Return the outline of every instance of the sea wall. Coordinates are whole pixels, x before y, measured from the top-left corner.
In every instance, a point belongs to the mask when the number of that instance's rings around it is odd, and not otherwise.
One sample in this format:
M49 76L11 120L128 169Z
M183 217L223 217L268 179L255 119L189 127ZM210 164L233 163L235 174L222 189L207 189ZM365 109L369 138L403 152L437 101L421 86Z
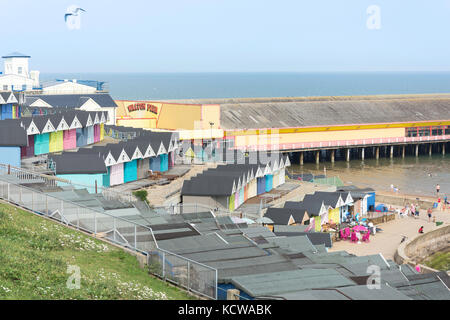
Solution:
M434 202L427 200L416 200L416 198L404 196L396 195L398 196L392 195L393 196L386 195L376 194L376 202L379 203L383 203L387 205L393 205L404 206L413 202L414 204L418 203L420 207L421 210L426 210L430 208L433 208L433 204Z
M394 259L397 264L409 264L413 266L420 265L423 272L425 273L438 271L420 264L418 262L423 260L434 253L450 246L450 225L445 225L419 236L418 236L413 239L406 241L399 246L394 256Z

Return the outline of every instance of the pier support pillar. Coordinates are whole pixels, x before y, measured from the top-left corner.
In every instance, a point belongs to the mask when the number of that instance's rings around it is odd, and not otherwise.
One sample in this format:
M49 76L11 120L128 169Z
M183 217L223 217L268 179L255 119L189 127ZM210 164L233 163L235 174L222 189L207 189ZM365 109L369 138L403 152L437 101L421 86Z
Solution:
M392 144L390 147L390 158L393 158L394 152L394 147Z
M442 155L445 155L445 149L446 145L444 142L442 145Z
M375 157L377 161L379 159L380 147L376 147L375 153Z
M335 150L331 150L331 162L334 163L335 161Z
M433 155L432 154L432 145L430 142L429 147L429 156Z
M317 152L316 150L315 160L316 164L319 164L320 158L320 150L318 150Z
M361 151L361 158L364 162L365 156L365 148L362 148Z
M346 149L346 161L349 162L350 160L350 149Z
M304 164L304 152L300 152L299 159L299 164L302 165Z
M403 144L402 149L402 158L405 158L405 147Z
M419 153L419 147L418 143L415 147L415 156L418 157Z

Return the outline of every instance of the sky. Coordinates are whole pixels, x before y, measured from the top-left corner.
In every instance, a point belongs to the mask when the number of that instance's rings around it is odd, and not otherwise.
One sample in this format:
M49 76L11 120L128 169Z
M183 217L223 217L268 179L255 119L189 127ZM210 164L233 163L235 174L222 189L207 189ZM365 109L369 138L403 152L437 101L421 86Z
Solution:
M0 51L1 55L16 51L31 55L31 68L45 73L68 72L302 72L353 71L450 71L450 0L270 0L129 0L125 1L97 0L0 0L0 30L3 30ZM69 29L63 17L70 5L78 6L87 11L80 14L80 29ZM376 5L376 12L367 9Z

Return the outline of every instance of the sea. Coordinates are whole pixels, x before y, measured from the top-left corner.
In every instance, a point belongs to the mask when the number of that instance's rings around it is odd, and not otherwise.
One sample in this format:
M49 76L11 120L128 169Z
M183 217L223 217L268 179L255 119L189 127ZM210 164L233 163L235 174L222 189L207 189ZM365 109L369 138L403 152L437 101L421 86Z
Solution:
M450 72L295 72L287 72L233 73L61 73L57 74L41 73L41 81L60 79L75 79L105 81L112 97L116 99L143 100L260 97L337 96L387 94L444 93L450 93ZM435 195L435 185L440 184L442 194L450 193L450 155L433 154L430 158L428 154L417 157L411 156L405 158L381 159L352 160L348 163L344 161L336 161L333 166L329 161L318 164L305 163L304 167L293 164L291 171L302 172L322 173L325 165L328 176L338 176L347 184L353 184L363 187L369 186L381 190L389 190L392 183L403 193L431 196Z

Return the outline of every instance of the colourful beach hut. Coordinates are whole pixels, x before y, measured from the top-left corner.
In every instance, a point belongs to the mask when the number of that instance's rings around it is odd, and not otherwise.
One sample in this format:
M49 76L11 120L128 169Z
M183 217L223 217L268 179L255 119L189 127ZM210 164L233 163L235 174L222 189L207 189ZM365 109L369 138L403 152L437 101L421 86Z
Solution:
M43 134L38 134L34 136L34 154L37 155L45 154L49 153L49 149L50 135L49 133L41 133Z
M63 133L63 149L66 150L75 149L77 146L77 140L76 129L70 129L68 130L64 130Z
M149 163L149 158L146 158L142 159L138 159L137 162L137 179L143 179L148 177Z
M128 162L126 162L124 164L124 183L137 180L137 161L136 159Z
M237 209L239 206L240 205L239 200L239 191L236 191L235 195L234 193L234 209Z
M149 163L150 169L151 170L154 172L159 172L161 169L161 165L160 156L155 156L157 157L152 157L149 159Z
M101 123L100 126L100 141L103 141L104 139L105 131L104 127L104 123Z
M54 131L56 132L51 132L49 136L49 152L59 152L63 150L63 131Z
M90 145L88 144L93 144L94 142L94 126L92 125L93 126L88 126L87 129L87 144Z
M87 132L87 128L83 127L84 128L77 128L76 131L76 146L78 147L82 147L86 145L87 145L87 138L88 134Z
M169 160L168 154L161 154L160 157L160 170L161 172L165 172L168 171L169 164Z
M120 163L110 166L110 186L112 186L122 184L124 183L124 165L123 163Z
M28 135L28 142L27 146L21 147L21 158L26 158L35 156L34 155L34 135Z
M235 195L233 194L228 198L229 206L229 211L234 211L235 207Z
M263 177L258 177L257 180L257 195L259 195L265 192L266 183L265 180L265 176Z
M94 127L94 143L99 142L100 140L100 124L95 124Z
M107 173L103 175L102 179L103 187L109 187L110 185L110 175L111 167L106 167L107 169Z
M239 205L243 204L245 201L244 187L242 187L239 191Z
M273 184L273 175L266 175L265 178L265 192L268 192L272 190Z

